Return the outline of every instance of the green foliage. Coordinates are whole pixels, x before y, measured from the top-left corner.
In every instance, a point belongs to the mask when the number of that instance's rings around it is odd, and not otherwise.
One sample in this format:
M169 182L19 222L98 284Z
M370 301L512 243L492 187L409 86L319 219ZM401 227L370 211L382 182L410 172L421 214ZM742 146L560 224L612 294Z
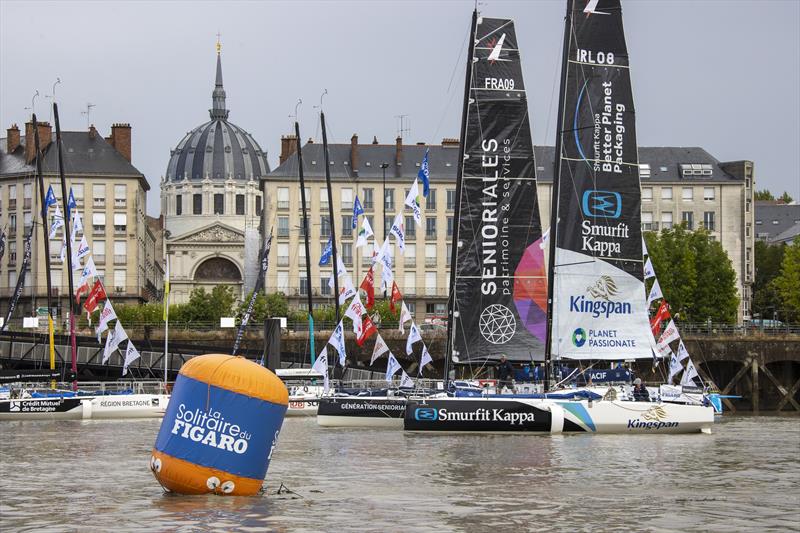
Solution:
M709 233L704 230L690 232L682 225L659 233L646 233L645 238L650 256L663 293L672 310L673 316L687 322L703 322L710 318L713 322L734 323L737 317L739 301L736 288L736 275L731 262L720 243L710 238Z
M201 287L193 290L187 303L170 306L170 322L185 323L218 323L221 317L232 316L234 304L236 300L234 290L232 286L217 285L210 293Z
M753 285L752 312L753 316L757 315L762 318L771 318L774 310L781 300L773 281L780 273L786 245L782 244L770 245L763 241L757 240L755 244L754 254L755 260L755 277Z
M263 322L266 318L281 317L289 317L288 303L285 294L281 292L276 292L265 296L264 293L259 293L256 297L253 309L253 313L250 319L251 322ZM237 316L241 319L246 311L253 294L251 291L240 305L237 312Z
M775 199L772 193L768 190L764 189L765 190L759 190L755 191L754 198L757 201L774 201Z
M786 321L795 323L800 321L800 237L794 239L794 243L786 247L781 266L780 274L774 281L775 288L780 298L783 315L782 319Z
M787 191L784 191L782 195L778 198L778 200L786 204L790 204L793 200L793 198L789 195Z
M123 326L134 323L146 323L155 324L159 322L163 322L163 305L160 303L146 303L148 304L132 305L131 304L125 305L115 306L114 309L117 315L118 319L122 322Z

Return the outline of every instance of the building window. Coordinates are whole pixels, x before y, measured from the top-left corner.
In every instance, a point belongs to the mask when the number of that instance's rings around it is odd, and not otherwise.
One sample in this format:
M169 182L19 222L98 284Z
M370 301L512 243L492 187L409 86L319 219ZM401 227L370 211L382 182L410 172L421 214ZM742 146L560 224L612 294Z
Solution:
M202 214L202 194L196 192L193 196L193 214L198 215Z
M652 194L653 192L652 187L643 187L642 190L642 201L652 201L653 196Z
M32 227L33 222L32 217L32 213L30 212L24 212L23 215L24 229L24 233L27 234L30 230Z
M682 214L682 222L685 226L690 231L694 230L693 216L693 212L689 211L683 211Z
M404 259L404 266L407 268L416 268L416 244L406 244L405 248Z
M352 215L342 215L342 222L341 233L342 237L352 237L353 228L352 227L352 222L353 220Z
M321 295L325 296L329 296L332 294L332 290L329 284L330 278L330 274L326 275L322 274L320 278L320 291Z
M8 273L8 287L15 287L17 282L17 272L14 270L10 270ZM9 260L9 265L10 267L11 263Z
M639 175L640 179L646 179L651 177L651 169L650 165L651 164L643 163L639 165Z
M9 241L9 252L8 266L15 266L17 257L17 245L16 241ZM10 285L9 288L10 288L14 285Z
M426 200L426 209L436 210L436 190L432 188L430 189L429 190L429 194Z
M685 201L693 201L693 188L691 187L685 187L683 188L682 189L682 200Z
M277 291L285 294L288 293L289 283L289 275L288 271L278 271L277 276L277 282L276 287Z
M326 210L329 208L328 197L328 192L326 188L322 188L319 190L320 194L319 196L320 200L320 209L322 210Z
M341 188L341 208L345 210L353 210L353 188Z
M664 200L670 200L670 202L673 198L673 192L672 187L662 187L661 190L661 199Z
M346 266L352 266L353 260L352 247L352 243L341 243L341 250L342 260Z
M290 206L289 197L289 189L285 187L279 187L277 190L277 208L280 210L288 210Z
M447 250L446 251L446 266L448 269L451 265L452 259L452 244L448 243L446 246Z
M23 203L23 209L31 209L32 201L32 185L29 183L23 183L23 196L24 194Z
M124 293L126 289L126 277L127 271L124 269L114 269L114 284L115 292L120 293Z
M213 195L214 214L219 215L224 214L224 194L217 193Z
M278 228L278 237L289 237L289 231L290 233L289 224L289 216L277 216Z
M71 187L76 203L79 207L83 204L84 198L84 185L80 183L75 183Z
M92 188L93 204L94 207L104 207L106 204L106 188L104 184L93 184Z
M16 202L17 198L16 193L16 185L9 185L9 209L12 210L16 209Z
M425 267L432 267L436 266L437 262L437 249L435 244L425 244Z
M256 207L255 212L256 216L260 217L262 214L262 198L259 194L259 196L256 196L255 201Z
M311 208L311 188L306 187L302 189L298 186L298 204L302 210L303 203L302 198L302 192L305 191L306 204L306 208L309 209Z
M364 188L363 191L363 203L362 205L365 210L368 209L370 210L374 208L374 192L372 188Z
M320 216L320 237L330 237L331 233L329 220L328 216Z
M115 184L114 189L114 203L115 207L126 207L127 201L127 186L124 184Z
M235 211L236 215L245 215L245 195L241 194L237 194L235 197Z
M179 216L182 215L182 200L183 196L179 193L175 198L175 214Z
M278 243L278 266L282 266L285 267L289 266L289 247L288 243Z
M115 234L124 234L127 230L127 214L123 213L114 213L114 230Z
M455 207L455 189L446 189L446 207L448 211L453 211Z
M404 283L403 290L406 295L416 293L416 272L405 272L404 277Z
M429 272L425 272L426 295L436 295L436 290L437 286L436 279L436 272L432 272L428 271Z
M17 215L15 214L10 214L9 217L9 229L10 237L15 237L15 235L17 228Z
M413 216L405 216L405 239L411 239L415 238L416 232L416 224Z
M436 217L426 217L426 239L436 239Z
M394 218L394 216L389 215L385 215L387 216L384 216L384 234L389 236L389 232L393 224Z
M653 231L653 216L652 212L641 212L642 231Z
M302 296L307 296L308 294L309 287L308 286L308 279L305 275L301 275L299 279L299 294Z
M662 229L671 229L673 224L673 212L661 212L661 225Z
M93 242L92 257L96 263L105 263L105 240L98 240L94 239ZM54 249L51 242L51 254ZM60 256L60 252L56 250L56 255Z
M92 218L92 227L94 235L105 235L106 225L106 217L105 213L93 213Z
M127 241L122 240L120 241L114 241L114 264L126 264L127 260Z
M711 201L715 199L715 188L713 187L704 187L704 200L707 201Z
M712 211L705 211L704 214L704 228L710 231L715 231L715 213Z
M384 205L384 209L388 211L392 211L395 209L394 194L394 189L385 189Z
M454 219L452 216L448 216L447 219L447 237L451 237L453 236L454 228Z

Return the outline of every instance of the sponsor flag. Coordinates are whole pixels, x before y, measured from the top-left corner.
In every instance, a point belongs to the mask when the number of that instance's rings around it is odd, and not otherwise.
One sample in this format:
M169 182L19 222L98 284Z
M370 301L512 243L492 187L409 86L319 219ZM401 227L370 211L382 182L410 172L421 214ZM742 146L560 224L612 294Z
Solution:
M649 255L644 237L643 235L642 238L642 250L643 256L645 256Z
M433 361L432 357L429 352L426 345L423 342L423 349L419 367L419 371L418 374L421 375L424 366Z
M328 265L330 261L332 254L332 241L330 237L329 240L320 258L319 265L320 266Z
M339 362L340 366L344 367L346 363L345 338L344 337L343 322L341 320L334 330L329 340L329 342L337 351L339 355Z
M31 242L33 234L33 230L32 228L25 238L24 245L24 253L19 275L17 281L17 283L10 301L6 317L1 326L0 327L0 331L5 331L8 326L24 287L27 272L30 265L32 249Z
M342 256L337 256L337 267L335 275L339 278L349 275L348 274L346 267L341 257ZM334 289L335 285L333 273L329 279L328 285L332 289Z
M86 310L88 314L92 314L96 309L100 301L107 298L106 292L102 283L98 278L94 284L83 306Z
M414 383L412 379L403 369L399 386L401 388L414 388Z
M52 187L52 185L50 185L47 191L45 198L45 211L52 205L56 205L57 203L56 197Z
M344 304L348 299L356 295L357 292L352 282L351 276L347 275L344 279L339 294L339 301L340 305Z
M416 178L405 199L405 205L411 208L413 212L413 216L416 224L421 227L422 226L421 219L421 210L420 206L418 182Z
M366 298L366 306L370 311L373 307L375 302L374 281L374 275L373 268L371 266L366 275L359 288L365 292Z
M358 248L367 244L368 242L368 238L374 235L373 231L370 225L369 220L366 216L362 221L361 227L359 231L355 247Z
M680 335L674 322L675 321L671 319L667 327L664 331L659 340L659 344L668 344L676 340L680 339Z
M399 320L399 326L398 328L401 333L405 334L404 324L411 319L413 323L413 318L404 301L401 306L401 310Z
M168 316L169 299L170 285L170 264L169 257L167 254L166 259L166 264L164 280L163 312L163 319L166 323Z
M91 251L87 241L85 235L82 237L77 250L77 257L80 259L90 254Z
M360 334L357 338L356 342L359 347L363 346L364 342L374 334L377 333L377 329L374 323L368 315L363 321Z
M671 318L669 310L669 306L666 300L662 299L662 301L657 311L654 316L651 320L651 327L654 337L658 336L661 330L662 323L666 320Z
M645 279L649 279L656 276L655 275L655 274L652 263L650 258L648 257L644 267L644 273Z
M413 345L414 343L422 340L419 330L413 319L407 340L406 349L407 355L411 355L413 352Z
M272 238L272 232L270 229L270 233L266 240L261 254L260 269L247 307L241 319L240 325L237 331L231 355L237 354L244 331L253 313L254 308L258 295L261 291L264 285L269 263L269 256L271 248Z
M389 351L389 349L385 342L379 333L377 336L372 355L370 365L372 365L378 357L379 358L383 354Z
M60 253L60 259L62 263L66 260L67 248L66 238L65 234L63 235L62 236L62 245Z
M72 222L72 233L71 233L73 241L76 239L77 233L82 232L83 230L82 220L79 212L76 210L73 217Z
M56 207L53 217L49 232L49 238L52 239L56 236L58 228L64 226L64 220L63 215L58 204Z
M689 354L682 340L681 340L678 347L677 356L679 361L681 362L685 359L689 357Z
M118 318L109 299L106 299L103 309L100 314L98 326L96 329L96 333L98 338L98 342L100 342L100 338L102 333L108 329L108 323L112 320Z
M671 385L673 384L673 378L684 369L679 358L676 354L672 354L671 359L670 357L669 375L667 383Z
M379 249L376 241L375 243L376 253L374 257L374 262L380 262L385 265L387 261L390 266L391 264L391 251L390 238L388 235Z
M696 377L700 377L690 357L689 359L686 368L681 380L681 385L694 386L696 383L692 380Z
M356 195L353 207L352 225L352 229L355 229L357 226L357 222L358 216L364 213L363 207L357 195Z
M345 311L344 315L353 321L353 330L356 335L361 335L362 325L362 316L366 311L362 303L358 294L356 294L351 303Z
M393 279L390 300L390 311L395 312L396 310L396 303L402 301L402 295L395 281Z
M398 246L402 255L404 254L405 246L405 239L404 218L402 212L397 214L392 225L390 230L390 234L396 237Z
M663 298L663 295L657 279L656 279L650 291L648 298L648 307L654 301L660 298Z
M430 177L429 166L429 149L426 148L425 155L424 155L418 175L419 180L423 183L423 194L426 198L429 193L429 181Z
M125 355L125 359L123 369L123 376L127 374L128 367L135 361L140 358L140 354L131 341L129 339Z
M128 336L119 320L117 320L114 330L109 330L106 340L106 343L103 355L102 364L105 364L113 353L124 340L129 338Z
M81 276L78 282L75 296L76 302L80 302L81 293L90 291L90 286L89 284L91 279L98 276L98 274L92 257L89 257L81 273Z
M657 352L658 357L665 358L671 357L672 353L673 353L671 349L667 343L657 343L655 346L656 354Z
M329 362L328 364L327 346L325 346L322 351L318 356L311 370L323 375L324 381L324 394L327 394L329 391L329 375L328 370Z
M397 371L401 370L401 366L393 354L389 351L386 374L385 375L385 380L390 383L392 382L392 378Z
M71 213L71 211L77 207L77 203L76 203L72 188L70 187L68 198L67 207L66 212L67 210L67 216L69 217Z

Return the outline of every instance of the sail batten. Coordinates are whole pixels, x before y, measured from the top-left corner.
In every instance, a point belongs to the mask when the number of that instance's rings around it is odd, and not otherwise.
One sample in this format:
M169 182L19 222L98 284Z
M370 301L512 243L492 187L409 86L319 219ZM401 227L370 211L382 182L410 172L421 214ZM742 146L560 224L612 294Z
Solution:
M558 130L560 145L554 191L555 221L552 329L550 350L554 358L593 359L625 359L651 357L647 311L644 301L644 282L642 262L639 168L635 128L635 114L620 0L569 0L567 23L568 40L565 50L560 124Z

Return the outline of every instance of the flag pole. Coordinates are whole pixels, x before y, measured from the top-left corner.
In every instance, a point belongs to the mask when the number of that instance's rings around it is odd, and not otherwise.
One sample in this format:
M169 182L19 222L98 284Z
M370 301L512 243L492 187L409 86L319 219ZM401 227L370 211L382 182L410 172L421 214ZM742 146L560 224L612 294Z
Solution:
M166 394L167 392L169 361L168 340L169 330L168 326L169 322L169 303L170 281L169 282L170 271L169 258L165 253L165 280L164 303L164 319L165 323L164 346L164 389Z

